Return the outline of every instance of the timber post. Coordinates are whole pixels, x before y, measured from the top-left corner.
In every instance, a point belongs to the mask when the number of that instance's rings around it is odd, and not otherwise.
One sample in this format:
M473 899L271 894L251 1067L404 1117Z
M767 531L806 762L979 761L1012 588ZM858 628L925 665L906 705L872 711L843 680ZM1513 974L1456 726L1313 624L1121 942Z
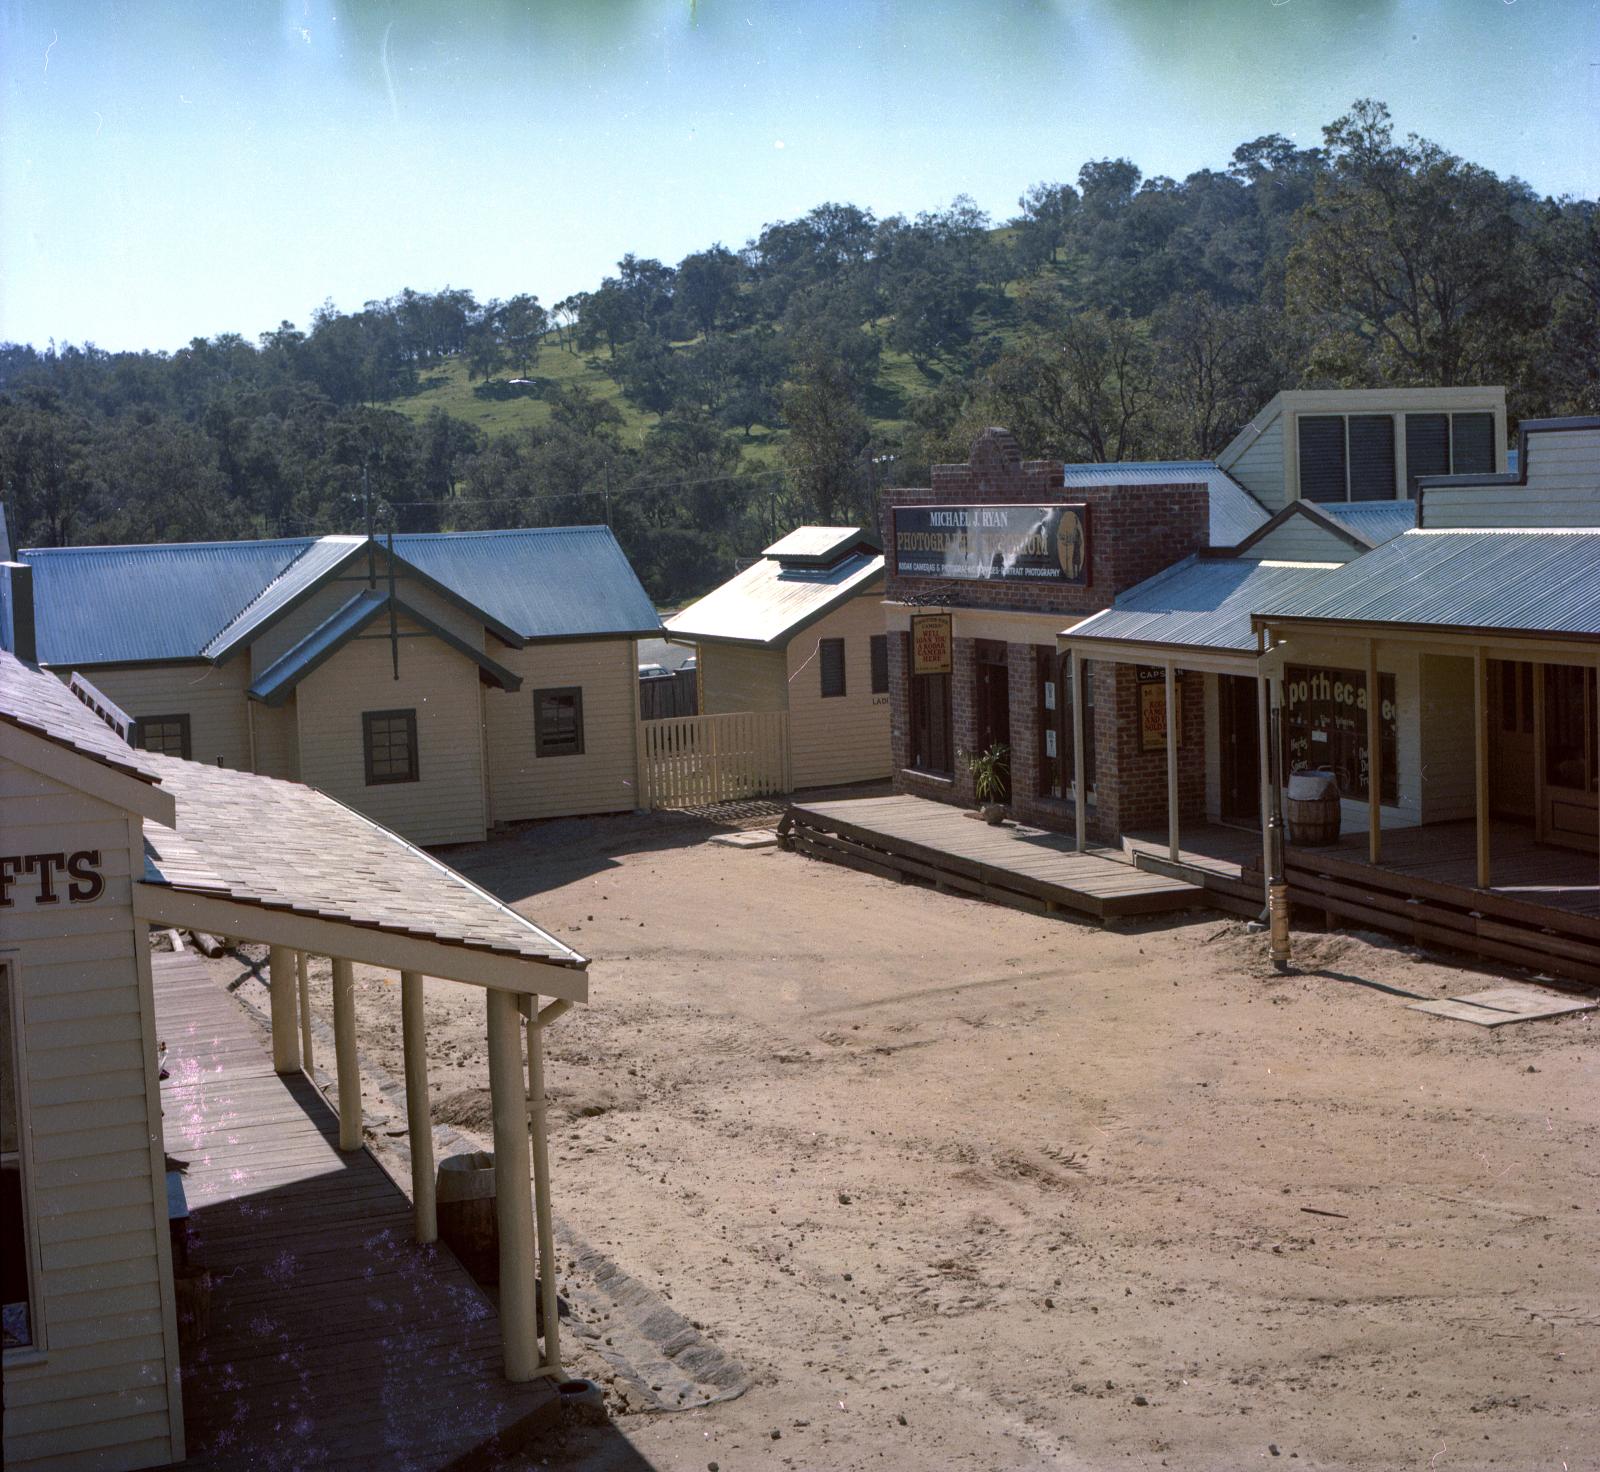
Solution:
M403 1050L409 1150L411 1159L415 1237L419 1243L432 1243L438 1239L435 1171L427 1067L423 976L417 972L405 971L401 973Z
M362 1120L361 1091L357 1050L355 1006L352 962L335 957L332 961L332 987L339 1124L339 1148L343 1151L353 1151L362 1148Z

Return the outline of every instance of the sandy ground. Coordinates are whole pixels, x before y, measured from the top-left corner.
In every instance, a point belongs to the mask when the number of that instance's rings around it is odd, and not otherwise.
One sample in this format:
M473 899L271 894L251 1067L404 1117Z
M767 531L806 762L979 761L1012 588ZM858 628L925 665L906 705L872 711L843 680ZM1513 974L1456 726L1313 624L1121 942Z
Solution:
M593 958L592 1000L551 1031L550 1073L556 1211L576 1232L661 1293L750 1371L755 1383L739 1400L673 1415L631 1413L613 1398L616 1432L572 1434L536 1466L603 1468L1236 1468L1274 1462L1316 1468L1600 1467L1600 1268L1597 1263L1597 1014L1488 1030L1411 1013L1387 987L1431 996L1482 988L1487 980L1370 937L1298 934L1299 975L1274 974L1260 938L1221 918L1103 931L878 880L781 852L710 846L704 824L661 816L541 825L446 857ZM482 996L431 982L427 1001L436 1115L487 1132ZM398 984L374 972L359 981L363 1055L400 1077ZM602 1378L604 1367L571 1335L576 1371Z

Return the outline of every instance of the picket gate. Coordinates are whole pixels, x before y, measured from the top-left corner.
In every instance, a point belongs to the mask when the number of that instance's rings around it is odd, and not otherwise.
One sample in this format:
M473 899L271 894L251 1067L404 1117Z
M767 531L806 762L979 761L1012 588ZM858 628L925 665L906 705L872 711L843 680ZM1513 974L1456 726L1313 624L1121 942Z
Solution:
M788 792L792 786L788 712L776 711L666 718L640 721L641 767L646 788L647 807L680 809Z

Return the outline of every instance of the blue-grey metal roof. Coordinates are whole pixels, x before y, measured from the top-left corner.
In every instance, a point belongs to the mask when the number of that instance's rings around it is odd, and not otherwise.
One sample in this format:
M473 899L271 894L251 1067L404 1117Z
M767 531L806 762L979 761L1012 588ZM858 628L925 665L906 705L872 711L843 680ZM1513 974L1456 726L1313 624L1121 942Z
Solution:
M1214 547L1233 547L1270 518L1266 509L1225 471L1210 461L1177 461L1169 462L1118 462L1065 465L1065 485L1069 490L1075 485L1142 485L1202 484L1208 489L1210 497L1209 544Z
M33 549L23 551L20 558L33 566L38 659L44 664L69 665L199 658L208 641L259 592L314 543L311 538L268 541Z
M1261 604L1254 612L1275 622L1280 618L1469 630L1533 632L1600 638L1600 529L1538 530L1465 529L1461 530L1411 530L1349 564L1317 585Z
M521 677L508 670L471 645L404 602L380 589L362 589L264 671L249 690L250 696L270 706L281 705L301 681L389 608L392 601L396 614L420 626L479 666L483 679L511 692L520 688Z
M351 536L325 536L309 544L294 561L266 586L208 641L202 652L207 658L221 660L244 644L299 599L314 589L320 580L336 570L353 552L365 546L366 538Z
M851 598L869 591L884 575L884 556L863 554L847 558L827 568L785 567L772 558L763 558L667 621L667 628L676 637L779 647L811 623Z
M1339 503L1314 503L1317 509L1374 546L1380 545L1416 527L1416 502L1409 499Z
M475 532L396 535L395 552L433 579L464 597L528 640L655 634L662 630L660 616L608 526L583 526Z
M1062 637L1071 641L1094 640L1204 649L1213 651L1256 653L1250 614L1264 604L1311 589L1343 565L1338 563L1309 563L1191 556L1119 595L1113 606L1063 632Z
M33 566L39 660L54 666L224 657L351 557L361 556L363 538L331 537L247 542L31 549L20 555ZM395 536L396 555L515 639L557 639L658 633L658 614L608 527L598 526Z

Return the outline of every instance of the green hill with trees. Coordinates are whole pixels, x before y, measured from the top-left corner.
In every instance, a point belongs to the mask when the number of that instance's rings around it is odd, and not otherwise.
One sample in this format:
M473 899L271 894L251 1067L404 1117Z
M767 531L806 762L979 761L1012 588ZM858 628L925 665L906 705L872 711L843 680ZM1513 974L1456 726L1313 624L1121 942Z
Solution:
M1240 145L1224 168L1148 179L1126 158L1088 161L1069 183L1038 183L999 226L967 200L907 219L834 202L764 227L739 250L714 243L672 265L628 255L592 289L552 303L531 294L481 302L469 290L407 291L348 313L325 304L306 326L196 340L174 353L105 353L89 345L0 346L0 482L17 545L205 538L359 530L364 473L379 499L381 524L412 530L608 521L658 600L697 594L793 522L867 520L877 484L920 484L932 463L961 457L978 427L1006 423L1030 455L1085 461L1212 455L1281 387L1506 383L1513 416L1600 411L1600 221L1593 201L1542 197L1417 137L1397 138L1386 108L1368 100L1325 128L1322 146L1304 149L1275 134Z

